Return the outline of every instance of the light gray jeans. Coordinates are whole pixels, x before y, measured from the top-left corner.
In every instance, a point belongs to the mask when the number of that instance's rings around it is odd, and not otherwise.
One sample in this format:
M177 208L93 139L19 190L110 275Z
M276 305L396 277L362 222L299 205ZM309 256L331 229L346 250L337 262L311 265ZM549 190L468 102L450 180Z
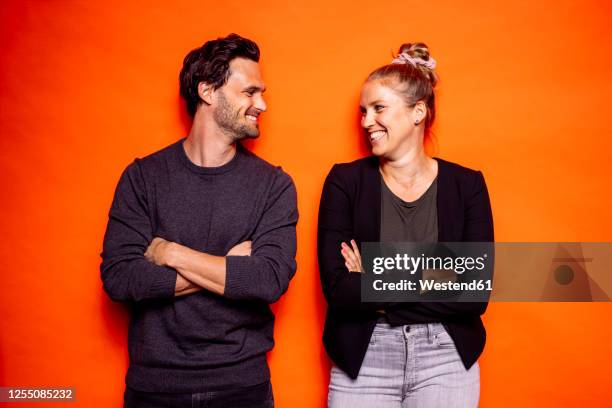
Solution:
M332 366L327 404L331 408L429 408L435 407L454 408L469 408L478 406L480 387L480 376L478 362L467 371L458 354L453 341L441 323L417 324L393 327L385 323L378 323L374 330L358 378L354 380L336 366Z

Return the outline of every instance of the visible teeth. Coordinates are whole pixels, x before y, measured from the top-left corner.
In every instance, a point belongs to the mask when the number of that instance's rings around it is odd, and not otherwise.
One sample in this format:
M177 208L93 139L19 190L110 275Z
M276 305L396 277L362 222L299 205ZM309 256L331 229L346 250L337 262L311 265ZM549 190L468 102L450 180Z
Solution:
M247 119L254 121L257 121L257 117L252 115L246 115Z
M375 131L370 134L370 139L373 141L380 139L382 136L386 134L386 132L384 131Z

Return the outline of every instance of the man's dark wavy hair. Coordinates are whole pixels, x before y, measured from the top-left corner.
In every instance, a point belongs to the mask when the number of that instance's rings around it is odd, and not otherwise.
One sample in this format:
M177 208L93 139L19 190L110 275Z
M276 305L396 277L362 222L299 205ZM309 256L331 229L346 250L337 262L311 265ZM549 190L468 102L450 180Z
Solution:
M185 57L179 78L180 82L180 94L185 101L188 113L193 117L201 100L198 93L198 85L201 81L211 85L215 90L223 86L230 76L229 63L239 56L259 63L260 53L257 43L233 33L225 37L209 41L199 48L193 50Z

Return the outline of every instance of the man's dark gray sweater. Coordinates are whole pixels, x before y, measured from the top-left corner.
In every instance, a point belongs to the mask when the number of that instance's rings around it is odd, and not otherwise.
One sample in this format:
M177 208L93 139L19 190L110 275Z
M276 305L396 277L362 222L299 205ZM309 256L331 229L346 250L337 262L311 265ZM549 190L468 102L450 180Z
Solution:
M217 388L248 386L264 382L270 378L265 353L272 348L274 318L269 306L285 292L296 269L296 225L298 216L294 183L287 174L239 146L233 159L223 166L212 168L198 167L187 158L182 140L143 159L138 159L126 169L120 179L109 215L102 256L101 273L104 289L113 300L129 302L131 311L128 341L130 364L125 383L130 387L142 391L173 392L200 392ZM227 256L226 261L226 283L224 297L205 290L186 296L174 297L177 271L148 262L143 255L151 240L157 236L216 256L225 256L232 247L246 240L252 240L252 256Z

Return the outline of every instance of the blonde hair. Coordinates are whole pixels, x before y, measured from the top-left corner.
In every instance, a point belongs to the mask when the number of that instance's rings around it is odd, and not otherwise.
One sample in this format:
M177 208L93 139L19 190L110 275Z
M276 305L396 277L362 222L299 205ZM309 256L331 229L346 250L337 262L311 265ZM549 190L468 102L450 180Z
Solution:
M366 81L375 80L380 80L383 84L392 88L402 96L407 106L412 107L422 100L427 106L427 113L425 121L425 129L428 134L435 118L435 95L434 90L439 78L435 71L435 62L430 55L427 45L423 43L407 43L400 46L399 53L392 63L381 67L371 72Z

